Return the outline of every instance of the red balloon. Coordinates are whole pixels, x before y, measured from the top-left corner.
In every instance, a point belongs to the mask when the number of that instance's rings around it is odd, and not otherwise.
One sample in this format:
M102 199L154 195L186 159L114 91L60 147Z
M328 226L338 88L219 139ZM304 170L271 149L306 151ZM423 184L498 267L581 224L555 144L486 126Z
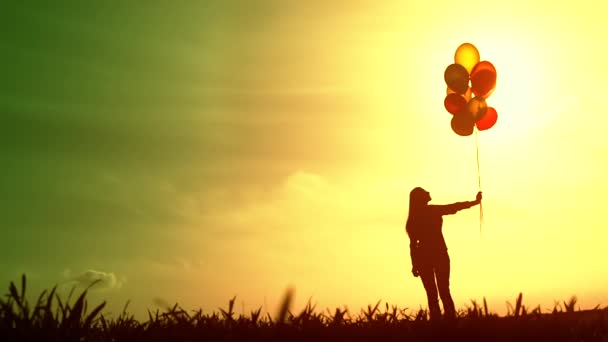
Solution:
M476 127L481 131L489 129L494 126L494 125L497 121L497 114L496 110L492 107L488 107L486 113L482 119L476 122Z
M466 109L467 105L467 101L463 96L456 93L452 93L447 95L444 101L444 105L447 111L452 114L457 114L461 112Z
M482 61L478 63L477 63L471 72L471 76L480 71L485 70L489 70L495 73L496 73L496 70L492 63L488 61Z
M451 123L451 127L454 132L458 135L463 136L468 136L472 134L474 129L475 123L470 116L466 113L460 113L452 117Z
M486 61L478 62L471 72L471 87L473 92L476 96L485 98L489 97L492 93L496 85L497 74L494 66L490 62Z
M460 94L463 94L467 91L469 82L469 74L467 70L462 65L458 64L450 64L446 69L444 73L444 79L449 88Z

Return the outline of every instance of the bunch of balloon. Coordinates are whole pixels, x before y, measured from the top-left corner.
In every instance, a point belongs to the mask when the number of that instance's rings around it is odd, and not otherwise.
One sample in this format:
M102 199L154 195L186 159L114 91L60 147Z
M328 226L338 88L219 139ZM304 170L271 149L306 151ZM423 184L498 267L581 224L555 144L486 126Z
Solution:
M444 101L444 105L447 111L452 114L451 125L453 131L460 136L468 136L472 134L475 127L481 131L486 130L494 126L497 120L497 112L493 107L489 107L486 101L492 94L496 86L497 75L495 67L488 61L480 61L480 55L476 47L469 43L464 43L457 48L454 57L455 63L448 66L444 73L444 78L447 85L447 93Z
M444 72L444 78L447 85L447 92L444 102L445 109L453 115L451 122L451 128L459 136L470 136L476 129L480 131L487 130L494 126L497 121L497 112L493 107L489 107L486 101L492 94L496 88L497 75L495 67L488 61L480 61L480 55L476 47L469 43L464 43L457 48L454 57L454 64L449 65ZM481 191L481 182L479 162L479 146L476 138L477 167L479 191ZM483 221L483 209L480 202L480 237Z

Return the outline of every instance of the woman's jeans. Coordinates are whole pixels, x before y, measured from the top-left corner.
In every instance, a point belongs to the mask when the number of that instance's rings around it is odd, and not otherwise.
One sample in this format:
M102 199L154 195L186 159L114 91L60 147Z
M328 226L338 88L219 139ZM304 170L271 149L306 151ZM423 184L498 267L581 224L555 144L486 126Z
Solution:
M444 309L446 319L450 319L455 318L455 310L454 303L450 294L449 286L450 266L450 260L446 250L445 252L439 253L432 255L426 255L420 261L419 270L420 276L427 294L429 311L431 320L436 320L441 318L441 313L438 300L438 294L441 299Z

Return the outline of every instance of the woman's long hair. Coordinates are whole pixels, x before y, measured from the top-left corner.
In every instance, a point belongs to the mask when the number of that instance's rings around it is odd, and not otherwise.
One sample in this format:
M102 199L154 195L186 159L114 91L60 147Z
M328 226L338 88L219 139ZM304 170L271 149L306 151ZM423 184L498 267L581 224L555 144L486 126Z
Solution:
M406 224L406 231L411 240L417 233L416 230L418 217L426 204L426 191L420 187L415 187L410 193L409 207L408 218Z

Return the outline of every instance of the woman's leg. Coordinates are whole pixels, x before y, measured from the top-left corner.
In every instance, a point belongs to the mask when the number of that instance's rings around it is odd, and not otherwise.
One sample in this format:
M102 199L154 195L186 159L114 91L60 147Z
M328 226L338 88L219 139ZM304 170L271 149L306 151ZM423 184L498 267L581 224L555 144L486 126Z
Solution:
M437 286L441 300L443 304L445 317L449 319L454 318L456 316L454 303L450 293L449 285L450 267L450 261L449 257L447 253L441 256L437 259L437 264L435 269L437 280Z
M429 312L431 320L436 320L441 317L441 313L438 300L438 295L437 286L435 280L435 273L433 267L430 265L426 265L420 268L420 277L422 281L427 295Z

